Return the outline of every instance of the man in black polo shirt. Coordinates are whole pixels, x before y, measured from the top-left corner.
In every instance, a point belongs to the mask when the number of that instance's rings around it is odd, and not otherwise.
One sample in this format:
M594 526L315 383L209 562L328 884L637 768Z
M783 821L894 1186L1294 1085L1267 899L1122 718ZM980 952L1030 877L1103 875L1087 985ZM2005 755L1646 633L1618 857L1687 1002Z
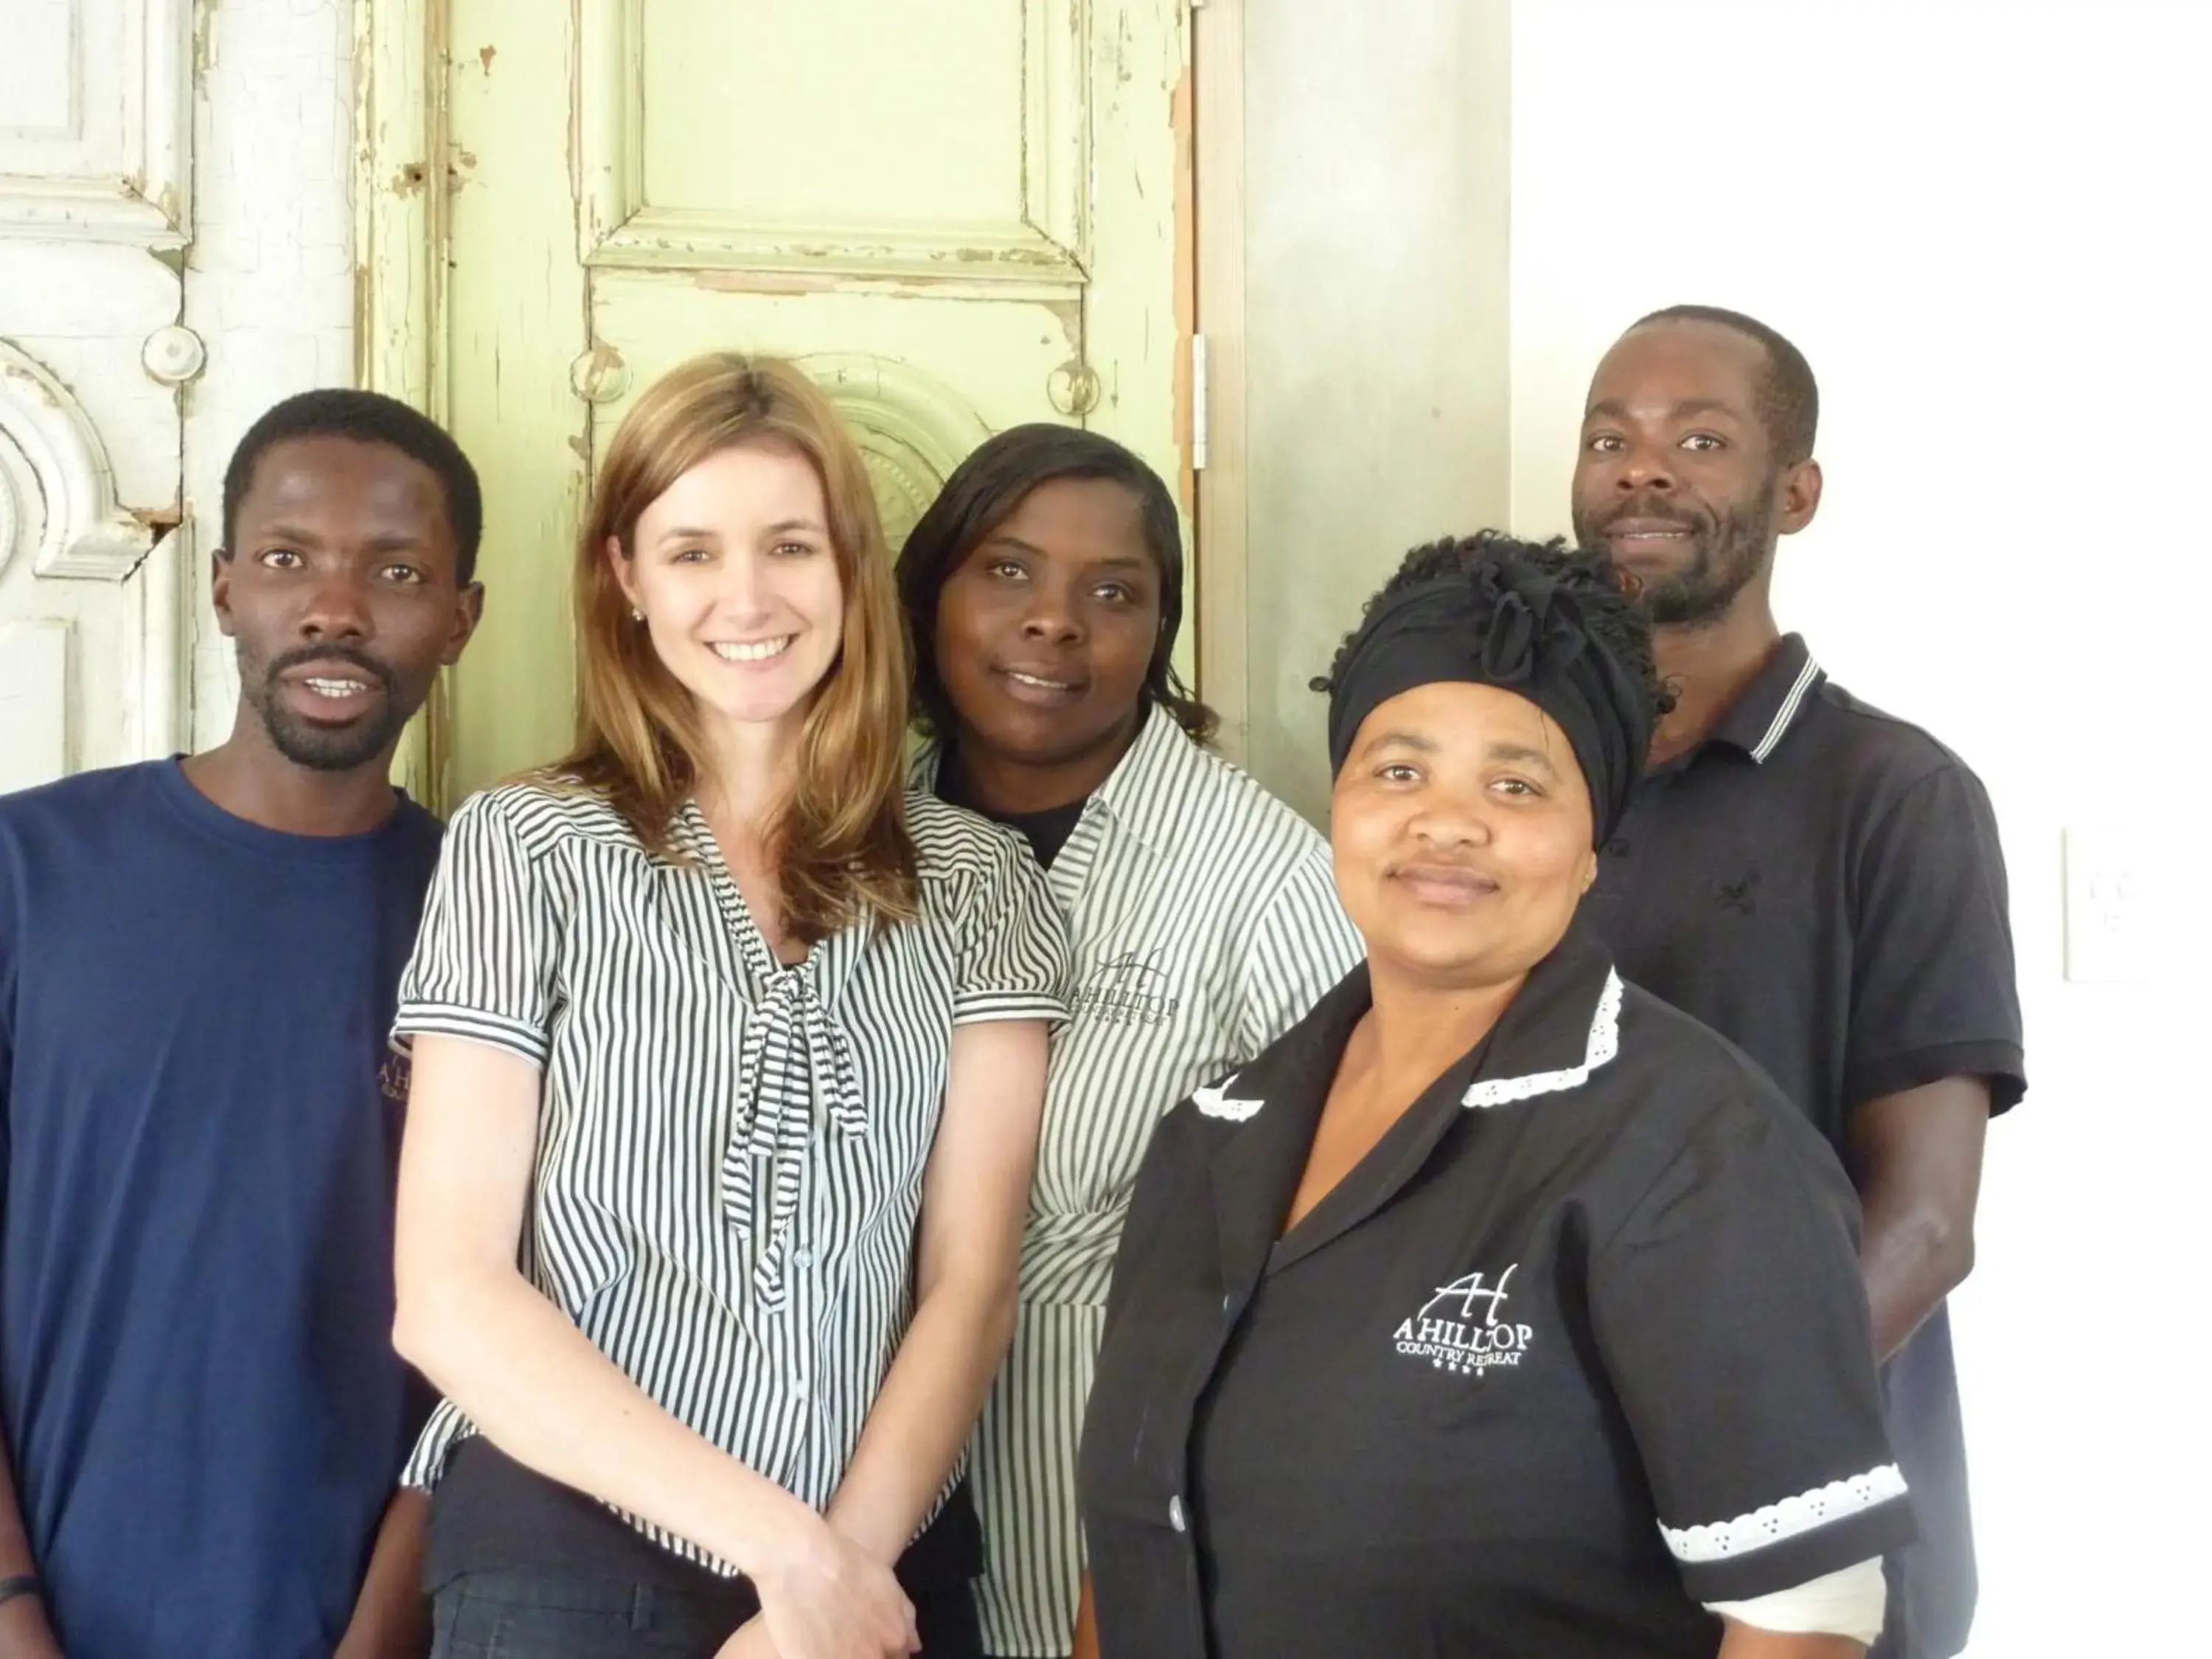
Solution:
M2026 1089L2002 854L1987 795L1973 773L1925 732L1863 703L1826 678L1802 638L1778 633L1769 599L1776 542L1811 522L1820 500L1814 377L1795 346L1757 320L1715 308L1679 306L1638 322L1599 364L1589 396L1572 495L1576 534L1640 578L1656 623L1658 666L1680 699L1659 731L1642 791L1607 851L1588 911L1628 977L1718 1030L1757 1059L1827 1137L1849 1169L1865 1211L1862 1259L1896 1451L1914 1498L1923 1541L1889 1565L1892 1611L1879 1656L1946 1659L1965 1647L1976 1594L1962 1438L1944 1298L1972 1267L1972 1224L1987 1123Z

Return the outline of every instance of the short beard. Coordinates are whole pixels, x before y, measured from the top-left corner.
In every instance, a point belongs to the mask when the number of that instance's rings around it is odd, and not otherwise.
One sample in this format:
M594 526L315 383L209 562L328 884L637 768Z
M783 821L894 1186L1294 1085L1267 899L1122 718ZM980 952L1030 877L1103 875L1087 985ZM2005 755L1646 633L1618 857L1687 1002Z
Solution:
M396 697L391 672L362 653L342 648L311 647L283 654L258 671L241 646L239 664L246 699L257 714L272 747L287 761L303 769L328 773L350 772L374 762L395 741L409 718L401 698ZM385 691L377 717L362 724L340 728L320 728L299 720L273 693L279 677L289 669L307 662L343 661L374 680Z
M1694 529L1689 564L1675 574L1644 582L1638 596L1656 626L1680 629L1714 627L1725 617L1741 593L1765 568L1774 541L1774 481L1769 480L1743 504ZM1577 525L1577 539L1592 546L1602 540L1603 526ZM1638 502L1607 518L1676 515L1654 512Z

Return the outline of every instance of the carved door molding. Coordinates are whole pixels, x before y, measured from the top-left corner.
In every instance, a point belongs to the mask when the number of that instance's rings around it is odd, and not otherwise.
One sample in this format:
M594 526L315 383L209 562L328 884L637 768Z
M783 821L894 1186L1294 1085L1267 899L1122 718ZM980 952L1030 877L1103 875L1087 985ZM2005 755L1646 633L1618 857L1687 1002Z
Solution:
M0 790L37 783L70 771L169 754L185 741L185 642L191 623L183 601L182 422L177 386L197 369L197 343L181 329L183 249L191 237L191 0L11 0L0 65Z

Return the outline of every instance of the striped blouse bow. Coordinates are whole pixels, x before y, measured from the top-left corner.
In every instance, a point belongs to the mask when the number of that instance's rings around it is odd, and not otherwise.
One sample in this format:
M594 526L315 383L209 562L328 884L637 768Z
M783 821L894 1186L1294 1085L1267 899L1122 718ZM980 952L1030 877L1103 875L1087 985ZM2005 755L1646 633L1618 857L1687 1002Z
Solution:
M816 983L818 949L799 964L777 967L763 979L762 997L747 1021L738 1073L749 1085L721 1164L720 1186L724 1212L738 1235L755 1243L754 1287L768 1310L781 1310L787 1302L794 1220L811 1142L817 1091L823 1100L832 1130L856 1139L866 1134L868 1127L850 1040L830 1014ZM769 1191L767 1237L759 1238L759 1196L764 1167Z
M679 884L702 879L713 903L704 915L679 898L672 916L721 972L750 980L752 989L738 1061L738 1097L719 1170L719 1196L724 1217L738 1237L753 1246L755 1291L767 1311L780 1312L787 1305L799 1201L814 1134L817 1102L822 1101L830 1130L856 1139L867 1133L868 1121L853 1045L823 999L823 984L841 984L852 963L844 935L818 941L796 964L779 962L756 924L702 814L694 800L678 815L673 839L689 860L669 870ZM763 1184L768 1191L765 1237L759 1222Z

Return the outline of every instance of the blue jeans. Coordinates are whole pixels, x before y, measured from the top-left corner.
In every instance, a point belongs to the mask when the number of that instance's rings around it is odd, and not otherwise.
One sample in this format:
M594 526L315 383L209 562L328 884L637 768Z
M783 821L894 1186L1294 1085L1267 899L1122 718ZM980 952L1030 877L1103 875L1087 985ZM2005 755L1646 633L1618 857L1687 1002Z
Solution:
M752 1610L751 1597L741 1589L731 1596L700 1595L651 1584L599 1581L526 1571L466 1572L443 1587L434 1599L434 1659L710 1659ZM927 1591L912 1590L926 1659L973 1659L981 1653L980 1632L969 1589L964 1583Z

